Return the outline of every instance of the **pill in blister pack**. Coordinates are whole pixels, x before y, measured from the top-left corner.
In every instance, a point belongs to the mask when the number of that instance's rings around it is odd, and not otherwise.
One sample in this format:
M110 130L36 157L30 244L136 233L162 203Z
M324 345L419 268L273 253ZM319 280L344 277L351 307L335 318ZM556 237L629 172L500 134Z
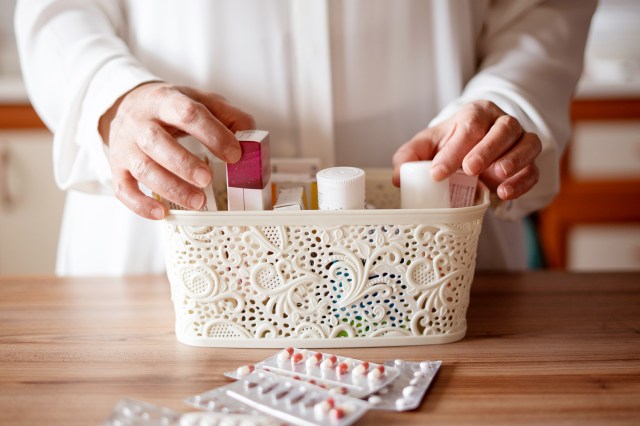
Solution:
M282 423L271 417L263 415L235 414L208 412L194 412L184 414L180 419L179 426L277 426Z
M263 370L258 370L250 373L240 380L227 385L187 399L188 403L200 408L216 411L236 412L244 410L245 413L259 412L279 419L287 423L304 426L311 425L348 426L362 416L369 409L369 404L361 400L344 395L335 394L311 384Z
M242 403L240 403L234 398L228 395L224 392L214 392L221 388L217 388L207 392L187 398L186 402L192 406L213 412L217 412L227 414L237 414L256 415L261 414L261 412L252 407Z
M129 399L123 399L118 402L112 411L111 415L103 424L103 426L177 426L180 418L182 414L171 409L140 401Z
M275 373L290 378L310 383L329 390L334 393L361 398L376 392L394 381L400 372L394 365L387 366L330 354L289 347L281 351L277 354L259 363L239 367L236 371L225 373L226 376L236 379L243 379L257 369Z
M399 368L400 374L395 381L366 399L369 403L372 409L399 411L406 411L415 409L419 406L425 394L442 363L441 361L429 361L415 362L399 360L393 361L385 361L385 366Z
M206 412L194 412L182 414L167 408L144 402L128 399L124 399L117 403L108 420L104 422L102 426L277 426L281 424L277 419L262 414L238 414Z

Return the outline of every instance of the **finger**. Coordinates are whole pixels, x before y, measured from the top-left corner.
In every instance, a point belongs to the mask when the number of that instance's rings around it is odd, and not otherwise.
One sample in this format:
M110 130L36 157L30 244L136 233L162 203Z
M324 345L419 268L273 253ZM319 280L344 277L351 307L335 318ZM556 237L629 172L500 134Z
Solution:
M139 153L133 153L129 158L129 172L134 179L143 184L155 193L172 202L180 205L188 209L197 210L201 209L205 202L205 197L202 191L182 180L172 173L162 167L146 155L141 152Z
M415 161L423 161L432 159L435 151L434 135L437 133L437 129L425 129L417 134L408 142L404 144L397 150L392 159L393 169L392 181L395 186L400 186L400 166L406 162Z
M206 106L172 88L161 87L157 90L162 91L160 100L156 105L157 110L153 114L164 123L177 128L196 138L214 154L223 160L232 163L239 160L242 153L239 143L233 134L228 128L212 115Z
M143 194L138 187L138 183L127 170L123 169L113 170L113 188L115 197L133 212L140 216L150 219L163 219L166 214L166 210L162 203Z
M476 145L484 138L495 121L499 116L497 107L491 107L492 103L488 102L480 102L467 105L455 118L449 137L444 138L438 145L442 147L435 156L432 171L432 175L435 180L439 181L448 177L461 167L463 159L471 150Z
M532 133L525 133L517 144L502 156L494 165L494 173L500 178L505 179L514 175L524 168L529 164L533 163L535 159L540 153L542 149L542 145L538 136Z
M153 122L146 122L142 130L138 132L137 144L144 153L164 168L186 181L201 188L209 184L212 178L210 170L205 163L186 149L173 137L158 124Z
M514 117L507 115L501 115L491 127L484 138L476 145L471 150L463 159L462 166L466 174L471 175L478 175L484 171L489 167L515 144L519 141L523 133L523 130L520 124Z
M205 105L217 119L234 133L241 130L253 130L256 126L254 117L246 112L232 105L222 96L214 93L201 91L196 89L180 87L183 91Z
M512 200L517 198L529 191L538 182L539 176L539 170L535 164L529 164L513 176L506 180L498 186L497 193L500 198L504 200Z

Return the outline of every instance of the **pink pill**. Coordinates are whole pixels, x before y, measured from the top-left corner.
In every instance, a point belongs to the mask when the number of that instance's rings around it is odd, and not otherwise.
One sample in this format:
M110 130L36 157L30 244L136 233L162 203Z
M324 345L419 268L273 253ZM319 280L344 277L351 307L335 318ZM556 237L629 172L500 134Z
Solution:
M298 352L294 354L293 355L291 359L292 359L292 363L295 364L299 363L304 360L304 354L300 352Z

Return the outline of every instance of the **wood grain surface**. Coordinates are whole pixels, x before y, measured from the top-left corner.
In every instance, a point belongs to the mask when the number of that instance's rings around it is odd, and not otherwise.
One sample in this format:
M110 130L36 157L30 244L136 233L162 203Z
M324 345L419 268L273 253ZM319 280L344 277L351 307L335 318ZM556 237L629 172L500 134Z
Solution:
M336 349L334 353L380 362L388 359L443 360L442 367L420 409L410 413L370 412L357 424L637 424L640 420L640 274L573 274L561 272L538 272L522 274L478 274L473 285L467 337L460 342L444 345L390 348ZM173 314L168 283L164 277L142 277L115 279L5 278L0 278L0 425L82 425L101 424L121 397L138 399L182 411L191 410L182 399L227 383L221 373L272 355L274 350L199 348L177 343L173 333Z

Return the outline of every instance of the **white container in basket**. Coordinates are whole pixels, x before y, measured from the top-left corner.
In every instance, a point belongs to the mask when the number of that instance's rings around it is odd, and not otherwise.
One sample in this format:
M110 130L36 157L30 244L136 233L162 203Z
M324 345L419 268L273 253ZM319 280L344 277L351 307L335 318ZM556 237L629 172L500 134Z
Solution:
M392 185L389 171L367 170L367 200L378 209L363 211L323 211L209 212L171 211L166 232L166 261L176 318L175 330L178 341L189 345L227 347L277 347L292 346L316 348L434 344L453 342L465 337L466 315L475 266L478 239L489 198L488 190L480 184L474 206L454 209L399 209L399 190ZM224 181L218 185L223 191Z

